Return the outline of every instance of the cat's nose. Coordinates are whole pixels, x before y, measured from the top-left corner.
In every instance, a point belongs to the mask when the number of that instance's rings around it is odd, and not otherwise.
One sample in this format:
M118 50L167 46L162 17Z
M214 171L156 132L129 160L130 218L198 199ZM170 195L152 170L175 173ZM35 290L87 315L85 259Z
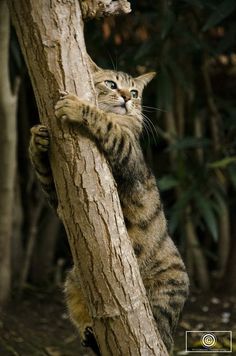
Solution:
M123 98L125 102L129 101L131 98L130 92L122 91L120 91L120 94L122 98Z
M131 97L130 95L122 95L122 97L126 103L128 101L132 98Z

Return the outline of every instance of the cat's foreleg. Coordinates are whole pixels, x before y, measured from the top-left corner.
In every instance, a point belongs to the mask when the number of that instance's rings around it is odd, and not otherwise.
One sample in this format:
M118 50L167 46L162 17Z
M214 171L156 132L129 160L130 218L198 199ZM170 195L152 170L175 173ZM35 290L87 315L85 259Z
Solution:
M50 143L48 130L46 126L42 125L36 125L31 128L31 135L29 147L29 154L31 161L36 173L37 178L38 178L44 192L50 204L53 208L57 209L58 202L56 192L55 186L53 178L50 164L48 155L49 145Z
M77 97L76 95L70 94L66 94L60 99L55 106L55 114L57 118L68 120L71 122L77 123L85 126L92 135L99 143L104 152L108 154L111 165L115 161L115 164L126 165L132 155L133 150L137 149L135 134L126 123L125 117L124 115L121 119L119 115L104 112ZM129 118L130 123L133 118Z

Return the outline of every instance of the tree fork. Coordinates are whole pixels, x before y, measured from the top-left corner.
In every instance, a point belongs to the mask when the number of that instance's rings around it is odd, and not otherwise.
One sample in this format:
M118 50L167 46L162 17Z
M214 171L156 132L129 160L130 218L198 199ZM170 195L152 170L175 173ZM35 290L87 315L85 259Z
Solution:
M80 5L77 0L64 1L50 0L8 0L10 12L31 78L41 120L49 129L51 140L50 157L59 203L58 213L66 229L73 257L74 263L78 268L81 282L93 320L95 333L102 355L158 355L165 356L167 352L156 328L150 307L140 275L137 263L125 226L117 192L112 175L104 158L94 143L83 130L56 120L54 113L54 106L59 97L60 90L74 93L86 100L94 102L95 95L91 76L86 59L86 51L83 34L83 24Z

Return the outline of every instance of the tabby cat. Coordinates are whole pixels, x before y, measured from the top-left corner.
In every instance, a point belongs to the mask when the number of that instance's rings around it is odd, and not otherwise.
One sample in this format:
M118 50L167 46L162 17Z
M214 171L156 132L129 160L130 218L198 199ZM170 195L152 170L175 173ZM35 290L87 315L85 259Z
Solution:
M149 73L134 78L125 73L111 70L103 70L92 62L91 64L98 101L98 108L80 99L75 95L64 93L55 106L55 114L58 119L65 119L69 122L75 122L85 127L103 151L110 164L116 183L127 230L137 257L141 274L159 331L168 351L172 349L173 341L172 337L185 301L188 294L189 283L184 264L178 251L168 233L166 221L155 178L151 171L147 166L141 149L139 140L143 127L143 122L141 102L143 89L156 73ZM56 209L57 199L47 152L49 148L49 136L47 128L38 124L31 129L32 134L29 149L31 159L37 175L50 202ZM92 338L92 324L79 283L75 268L68 273L65 288L70 317L78 327L84 345L88 345Z

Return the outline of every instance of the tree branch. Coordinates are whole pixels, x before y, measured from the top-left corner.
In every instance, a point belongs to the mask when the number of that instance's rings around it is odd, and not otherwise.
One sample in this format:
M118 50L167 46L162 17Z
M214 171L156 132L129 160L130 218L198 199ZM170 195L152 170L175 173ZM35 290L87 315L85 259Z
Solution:
M81 5L83 17L85 19L90 18L97 18L105 16L114 15L120 15L129 13L131 10L130 3L126 0L119 0L115 1L109 0L81 0Z

